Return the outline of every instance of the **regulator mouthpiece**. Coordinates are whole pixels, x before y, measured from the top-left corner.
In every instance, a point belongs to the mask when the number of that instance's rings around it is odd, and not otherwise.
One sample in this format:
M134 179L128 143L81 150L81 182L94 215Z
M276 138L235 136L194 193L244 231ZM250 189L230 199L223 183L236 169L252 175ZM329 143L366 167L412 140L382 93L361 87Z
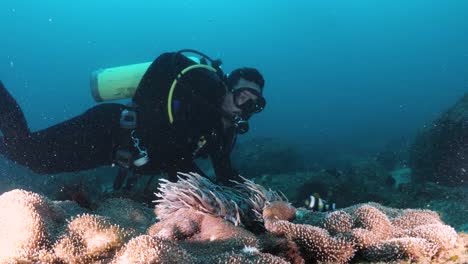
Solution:
M244 119L239 116L235 115L237 116L234 116L233 123L237 133L239 134L243 134L247 132L248 132L249 128L249 124L247 120Z

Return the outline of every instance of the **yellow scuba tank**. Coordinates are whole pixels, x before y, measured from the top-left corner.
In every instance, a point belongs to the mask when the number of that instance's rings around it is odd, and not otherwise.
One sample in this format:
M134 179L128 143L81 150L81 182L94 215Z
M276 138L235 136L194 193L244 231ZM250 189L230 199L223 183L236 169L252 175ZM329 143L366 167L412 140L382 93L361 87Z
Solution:
M97 70L91 74L91 92L95 100L99 102L129 98L133 96L142 77L152 62L142 63Z
M90 82L92 97L98 102L132 98L144 74L151 64L153 62L144 62L146 63L141 63L123 66L113 67L94 71L91 75L91 84ZM193 56L186 56L195 62L200 64L200 59Z

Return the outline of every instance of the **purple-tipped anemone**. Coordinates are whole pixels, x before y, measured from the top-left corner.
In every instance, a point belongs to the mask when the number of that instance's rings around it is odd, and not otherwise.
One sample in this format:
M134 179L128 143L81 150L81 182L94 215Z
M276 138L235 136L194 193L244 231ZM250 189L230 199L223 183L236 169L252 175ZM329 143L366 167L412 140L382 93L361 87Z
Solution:
M285 201L284 194L283 196L271 190L267 190L261 186L243 177L244 183L235 182L233 187L222 186L215 184L208 179L195 173L179 173L178 182L171 182L165 179L161 179L161 183L159 188L159 192L154 194L159 198L153 201L156 205L157 216L161 221L168 217L173 213L182 208L193 209L199 212L215 216L220 217L236 225L241 225L241 215L248 215L253 211L258 220L262 219L262 210L273 201Z

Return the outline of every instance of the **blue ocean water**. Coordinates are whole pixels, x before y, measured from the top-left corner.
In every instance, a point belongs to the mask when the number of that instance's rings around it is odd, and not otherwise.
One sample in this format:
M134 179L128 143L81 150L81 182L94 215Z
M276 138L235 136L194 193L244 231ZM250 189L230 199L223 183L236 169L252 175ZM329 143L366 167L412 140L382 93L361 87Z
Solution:
M162 52L188 48L198 49L214 57L222 58L227 71L242 66L252 66L260 69L266 80L267 109L252 120L250 136L268 136L288 139L317 150L358 151L375 148L395 139L409 137L457 100L468 89L468 1L423 0L359 1L270 1L266 0L252 1L243 0L231 1L150 1L146 0L124 1L59 1L3 0L0 6L0 78L20 103L32 130L43 128L79 114L94 104L89 90L89 76L92 71L101 68L153 60Z
M415 177L407 166L407 148L421 129L431 126L431 122L468 92L468 0L321 0L238 0L234 1L194 0L163 1L159 0L79 0L75 1L43 0L0 0L0 79L19 103L32 130L42 129L78 115L95 105L90 89L90 74L97 69L150 61L162 53L186 48L197 49L215 58L222 58L225 71L245 66L258 68L266 79L265 96L268 102L265 111L251 119L251 131L239 141L256 140L256 144L240 144L236 151L239 171L260 185L282 192L296 208L307 206L307 210L320 210L320 202L340 209L363 202L376 202L388 207L429 209L437 212L443 221L458 231L464 231L463 238L466 246L468 227L468 188L466 184L466 141L451 143L452 135L466 138L465 125L446 133L441 125L430 138L414 148L427 159L416 160L425 169L434 169L433 159L455 171L457 175L428 175L428 179ZM155 192L161 187L155 177L146 175L129 179L123 189L115 190L116 166L69 173L60 173L41 176L0 156L0 195L17 188L42 194L55 201L72 200L76 202L63 205L70 215L68 219L84 212L101 213L97 208L102 206L127 210L120 204L109 206L104 203L108 197L128 197L148 207L129 217L120 213L111 215L112 221L127 220L144 232L154 221ZM451 240L441 231L439 226L434 234L442 240ZM377 153L388 149L402 152L387 156ZM448 261L456 262L460 256L443 253ZM11 215L2 208L1 216L7 220ZM82 254L81 244L70 252ZM427 142L441 147L431 152L433 145L424 148ZM447 137L439 142L430 142L440 135ZM109 260L111 254L91 257ZM14 241L3 233L3 241ZM204 171L213 174L205 163ZM446 176L447 185L439 181ZM296 145L304 152L297 154ZM140 223L143 217L149 226ZM318 204L311 206L312 197ZM210 241L215 237L210 229Z

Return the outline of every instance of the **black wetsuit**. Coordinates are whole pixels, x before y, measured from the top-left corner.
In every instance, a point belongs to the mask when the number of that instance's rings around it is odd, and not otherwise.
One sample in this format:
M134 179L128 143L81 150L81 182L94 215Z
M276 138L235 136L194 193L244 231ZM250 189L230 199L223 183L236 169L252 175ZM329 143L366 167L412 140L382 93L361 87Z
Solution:
M222 183L227 183L229 179L234 179L238 176L231 166L230 155L235 137L235 131L225 130L222 123L222 116L219 110L226 91L225 85L216 73L203 69L195 69L188 72L179 80L174 92L172 103L174 123L170 124L168 119L167 100L170 86L180 71L195 63L184 56L173 53L165 53L157 58L145 73L133 98L133 102L137 105L137 126L134 133L140 140L140 145L148 151L149 161L146 165L136 168L136 174L154 174L166 171L173 179L177 172L200 172L194 161L194 154L211 157L217 180ZM110 103L100 104L76 117L42 130L30 133L22 112L16 102L0 82L0 128L3 134L0 144L0 153L12 160L29 168L38 173L44 174L84 170L114 163L116 150L122 145L122 129L120 125L120 117L125 105ZM200 150L199 143L203 136L206 142Z

